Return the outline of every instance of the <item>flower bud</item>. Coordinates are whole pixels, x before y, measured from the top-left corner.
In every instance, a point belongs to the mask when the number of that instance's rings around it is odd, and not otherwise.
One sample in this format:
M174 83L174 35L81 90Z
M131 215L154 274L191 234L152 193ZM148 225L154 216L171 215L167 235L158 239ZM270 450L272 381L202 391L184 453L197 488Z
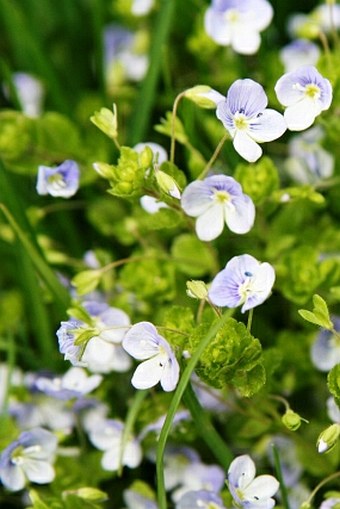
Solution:
M282 421L285 426L291 431L295 431L300 427L302 419L301 418L297 413L290 409L288 409L284 415L282 417Z
M221 101L225 100L224 96L210 87L205 85L198 85L185 91L185 97L186 97L194 102L199 106L203 108L210 109L216 108L217 104Z
M335 446L340 435L340 424L334 424L330 426L319 435L317 442L317 448L319 453L323 453L329 451Z
M96 162L92 164L94 169L102 178L105 178L109 180L113 178L114 176L114 170L113 166L106 163L100 162Z
M147 144L139 154L138 160L139 166L146 169L150 167L153 163L154 155L152 150Z
M68 495L73 495L87 501L94 503L100 503L105 501L109 499L106 493L96 488L88 487L83 487L75 490L69 490L65 492L62 493L64 497Z
M162 191L171 196L175 198L179 199L181 198L181 194L179 189L175 181L171 176L164 172L160 170L158 170L155 174L156 179L159 186Z
M113 104L113 112L107 108L101 108L99 112L95 112L93 116L90 117L91 122L109 137L113 139L117 138L118 133L117 109L115 104Z
M208 294L208 290L206 284L202 281L196 280L186 281L186 285L187 289L186 292L189 297L197 299L204 300L206 299Z

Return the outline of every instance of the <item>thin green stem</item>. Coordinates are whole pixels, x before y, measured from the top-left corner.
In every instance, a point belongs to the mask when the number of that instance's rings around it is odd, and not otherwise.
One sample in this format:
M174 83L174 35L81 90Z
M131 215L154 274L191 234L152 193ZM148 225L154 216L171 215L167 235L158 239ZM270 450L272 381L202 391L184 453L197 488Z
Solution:
M248 332L251 332L251 329L253 317L253 311L254 311L252 307L249 311L248 317L247 328Z
M326 484L330 482L338 477L340 477L340 471L333 473L326 478L321 481L311 493L307 500L301 505L305 505L307 506L311 504L317 492Z
M190 383L189 383L183 395L183 400L190 412L196 429L208 446L216 458L224 469L227 469L232 459L232 453L227 445L218 433L212 424L208 414L204 410L199 402L195 393Z
M178 94L174 102L173 107L171 119L171 137L170 158L170 162L174 164L175 154L175 149L176 137L175 128L177 113L178 106L181 99L185 96L185 92L180 92L182 93Z
M129 409L125 420L125 424L122 436L122 440L121 445L119 457L118 476L122 476L123 464L123 459L124 451L130 436L131 436L133 428L141 406L148 392L147 390L138 390L135 394L132 402L129 406Z
M226 140L230 138L230 136L228 132L226 132L218 144L212 156L205 167L201 173L198 177L198 179L204 179L206 175L207 175L215 161L219 155L221 151Z
M168 413L159 436L156 459L157 487L159 509L167 509L166 494L164 480L163 461L165 448L173 420L179 406L184 393L190 381L191 376L203 352L218 331L234 313L235 309L228 309L220 319L212 325L207 334L202 339L198 347L190 359L180 379L179 383L169 406Z
M278 449L274 443L272 446L274 458L274 462L276 474L278 480L280 484L281 498L282 505L284 509L290 509L287 490L283 477L279 453Z

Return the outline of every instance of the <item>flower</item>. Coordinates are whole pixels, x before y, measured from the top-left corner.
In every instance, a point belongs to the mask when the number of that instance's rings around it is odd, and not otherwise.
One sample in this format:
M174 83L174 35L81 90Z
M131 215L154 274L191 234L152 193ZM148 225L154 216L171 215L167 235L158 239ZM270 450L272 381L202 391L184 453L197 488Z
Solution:
M262 149L257 143L268 142L278 138L285 132L286 128L285 122L282 115L278 112L272 109L267 109L268 100L262 86L249 78L236 80L229 89L225 100L218 103L216 111L217 118L222 122L224 126L231 136L235 150L245 159L249 162L255 162L262 154Z
M259 305L268 298L275 280L275 272L273 267L267 262L261 263L249 254L243 254L245 255L235 256L227 263L225 268L216 275L212 282L208 295L211 302L215 305L225 307L234 308L242 305L241 309L242 313L254 307Z
M291 72L304 65L314 65L317 63L320 56L320 50L318 46L314 43L306 39L297 39L282 48L279 55L285 69L285 72Z
M259 33L265 29L271 22L273 15L273 7L265 0L213 0L211 6L206 10L204 21L205 31L217 44L225 46L231 45L235 52L242 54L253 54L257 52L261 41Z
M340 409L334 398L332 396L327 399L326 403L327 409L327 414L330 419L335 423L340 423Z
M92 427L89 431L89 439L93 445L104 452L101 463L104 470L115 471L119 469L120 465L127 466L130 468L136 468L140 463L142 459L142 452L139 442L133 437L128 437L123 448L123 441L124 425L121 421L114 419L105 419Z
M324 134L321 126L316 126L303 133L295 136L289 141L289 152L290 156L285 162L285 168L290 177L302 184L315 184L319 182L323 179L331 177L333 173L335 163L333 154L325 150L320 144Z
M123 311L117 308L111 307L104 303L92 301L84 301L83 306L89 315L91 324L73 318L62 323L56 334L58 338L60 352L64 355L65 360L69 360L74 366L81 366L86 367L91 371L95 373L107 373L111 371L123 372L130 368L131 363L129 356L127 356L121 345L122 340L130 323L128 315Z
M137 368L132 378L131 382L134 387L138 389L145 389L155 386L159 381L164 391L170 391L174 390L177 384L179 376L179 365L175 356L169 344L163 337L158 334L157 330L153 324L149 322L140 322L131 327L125 336L122 344L124 349L135 359L144 361Z
M197 217L196 224L196 232L199 239L205 241L209 241L216 238L221 234L226 223L230 230L235 233L242 234L246 233L252 228L255 217L255 208L251 198L243 193L241 185L231 177L223 175L213 175L201 181L198 180L191 183L186 187L182 194L181 205L184 211L190 216Z
M153 7L154 4L154 0L133 0L132 3L131 9L131 13L136 16L142 16L146 15L150 12Z
M301 131L311 126L318 115L323 111L329 109L332 99L332 87L328 79L324 78L317 70L314 66L302 66L294 71L284 74L277 82L275 86L275 91L278 99L281 104L286 107L284 114L284 118L287 124L288 129L295 131Z
M12 75L13 82L17 96L24 114L30 117L37 117L41 115L42 111L42 105L45 91L41 81L32 75L24 72L17 72ZM6 96L8 91L6 90Z
M336 364L340 363L340 336L336 335L332 332L324 329L317 336L311 347L311 360L315 367L321 371L326 372L330 371ZM332 317L332 321L336 332L340 331L340 317Z
M84 395L87 394L99 386L102 380L102 376L96 375L88 376L85 370L79 367L72 367L62 376L49 377L43 376L38 376L34 384L37 389L54 398L59 399L68 400L74 398L79 398Z
M272 475L261 475L255 478L256 468L252 459L247 455L243 455L234 459L231 464L228 471L228 485L232 496L237 504L248 509L254 509L258 508L265 509L270 509L275 506L275 501L272 497L277 491L279 487L279 483Z
M176 505L176 509L226 509L221 499L218 495L213 492L206 490L198 490L196 491L189 491L182 496Z
M55 471L51 464L54 458L57 445L57 438L50 432L41 428L36 428L29 431L23 432L16 441L12 442L8 447L4 449L0 457L0 478L3 485L8 489L12 491L19 491L25 487L27 480L40 484L44 484L52 482L55 476Z
M75 161L67 160L60 165L56 167L39 166L38 171L38 175L36 188L39 195L46 195L48 194L54 197L70 198L77 192L79 185L79 174L80 174L78 165Z

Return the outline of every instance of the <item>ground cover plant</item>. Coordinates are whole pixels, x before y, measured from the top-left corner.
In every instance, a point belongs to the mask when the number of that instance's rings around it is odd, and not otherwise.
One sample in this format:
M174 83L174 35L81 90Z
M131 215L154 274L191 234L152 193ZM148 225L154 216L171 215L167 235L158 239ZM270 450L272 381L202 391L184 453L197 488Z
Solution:
M6 508L61 509L196 509L338 508L340 504L340 180L339 151L340 5L334 1L202 0L1 0L0 207L1 304L0 309L0 506Z

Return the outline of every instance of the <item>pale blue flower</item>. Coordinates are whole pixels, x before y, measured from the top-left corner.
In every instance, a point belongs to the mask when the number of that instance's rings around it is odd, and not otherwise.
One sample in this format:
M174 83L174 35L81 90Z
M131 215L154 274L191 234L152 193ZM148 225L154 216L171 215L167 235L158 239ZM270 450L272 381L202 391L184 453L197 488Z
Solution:
M316 118L322 111L326 110L330 107L332 100L332 87L328 79L324 78L314 66L302 66L296 70L285 74L278 80L275 86L275 91L278 99L281 104L286 107L284 116L288 129L295 131L303 130L311 126Z
M258 143L273 141L281 136L287 129L283 116L278 112L272 109L267 109L268 100L263 88L259 83L247 78L236 80L229 89L225 100L218 103L216 111L217 118L221 121L233 140L233 144L236 151L245 159L250 162L254 162L262 156L262 150Z
M285 167L287 172L292 179L302 184L316 184L322 180L331 177L334 170L335 160L333 154L324 149L320 144L324 135L322 128L318 125L300 134L296 135L290 140L288 145L290 157L285 162Z
M278 490L279 486L279 482L271 475L261 475L255 478L256 472L256 468L252 459L247 455L243 455L234 459L231 464L228 471L228 486L231 494L237 505L249 509L271 509L275 504L275 500L272 498Z
M210 288L208 294L209 299L214 305L224 307L234 308L242 305L241 309L242 313L252 308L261 304L267 299L271 292L275 279L275 272L273 267L267 262L261 263L249 254L235 256L229 261L224 269L217 274L213 280Z
M41 81L33 75L23 72L15 72L12 77L18 99L24 114L30 117L38 117L42 112L42 106L44 95L44 88Z
M176 509L225 509L224 505L221 498L215 493L207 490L198 490L196 491L189 491L182 496L179 500L176 505Z
M57 438L50 432L41 428L37 428L23 432L16 441L12 442L8 447L4 449L0 457L0 479L2 483L8 490L17 491L23 489L28 481L40 484L46 484L52 482L55 476L55 472L52 464L54 460L57 444Z
M319 508L320 509L331 509L339 507L340 503L340 496L338 497L330 497L324 500L321 504Z
M123 495L124 501L128 509L158 509L157 503L151 498L145 495L140 493L132 488L123 491Z
M101 462L101 464L104 470L113 471L117 471L121 465L131 468L136 468L140 463L142 459L142 451L138 440L131 436L123 443L124 424L120 421L116 419L106 419L92 426L89 432L89 438L91 442L95 447L104 452Z
M70 198L76 193L79 187L79 179L80 173L78 165L75 161L67 160L57 167L39 166L38 171L37 183L36 188L39 195L50 195L54 197Z
M267 0L212 0L211 6L206 10L204 21L205 30L210 37L218 44L224 46L231 46L235 52L242 54L253 54L257 52L261 43L260 32L264 30L271 22L273 15L273 8Z
M285 73L293 71L302 66L309 65L316 65L319 59L321 53L319 47L314 43L306 39L296 39L282 48L280 51L279 55L284 67Z
M332 396L327 399L326 403L327 409L327 414L330 419L331 420L335 423L340 423L340 409L334 398Z
M179 377L179 365L175 356L169 344L163 337L159 335L155 326L149 322L140 322L131 327L124 337L122 345L126 352L136 359L143 361L136 369L131 381L132 385L138 389L146 389L154 386L160 383L164 391L173 391L177 384Z
M318 335L311 348L311 359L313 363L320 371L327 372L331 370L336 364L340 363L340 336L337 336L329 330L322 330ZM335 331L340 331L340 318L336 317L331 317L334 325Z
M37 389L47 395L57 399L67 400L75 398L79 398L89 393L99 386L102 380L102 376L96 375L88 376L85 370L80 367L72 367L63 376L54 376L50 377L44 376L38 376L34 384Z
M68 321L62 322L56 334L58 338L60 352L64 355L65 360L69 360L74 366L81 366L86 367L94 373L107 373L111 371L123 372L129 369L131 362L130 358L123 349L121 345L124 336L130 324L130 320L127 314L123 311L117 308L111 307L105 303L93 301L85 301L82 305L90 316L92 320L91 325L75 319L71 317ZM83 335L84 339L79 345L76 340Z
M202 180L198 180L191 183L187 186L183 192L181 200L181 205L186 214L196 218L196 232L199 239L205 241L210 241L218 237L222 233L225 223L233 233L245 234L252 228L255 217L255 208L251 198L242 192L242 187L236 180L231 177L223 175L214 175Z

